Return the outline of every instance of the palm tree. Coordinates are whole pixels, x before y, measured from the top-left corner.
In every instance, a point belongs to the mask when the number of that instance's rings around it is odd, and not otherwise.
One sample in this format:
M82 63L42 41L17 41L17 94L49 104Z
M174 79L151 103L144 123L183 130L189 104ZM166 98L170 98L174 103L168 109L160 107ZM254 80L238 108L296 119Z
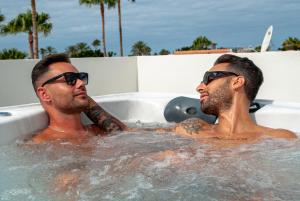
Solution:
M88 45L89 44L82 42L80 42L74 45L70 45L72 46L67 47L66 51L69 55L71 57L84 57L93 56L94 53Z
M261 50L261 45L259 45L254 48L254 49L256 52L260 52ZM269 50L269 47L268 48ZM267 49L267 51L268 51L268 50Z
M90 7L90 6L95 5L100 5L100 11L102 23L102 36L103 50L104 56L107 56L106 49L105 31L105 4L108 4L108 6L112 6L116 3L115 2L114 0L79 0L79 2L81 5L84 4Z
M29 9L26 13L22 13L20 14L14 19L9 22L1 28L1 34L5 35L10 34L17 34L23 32L28 33L28 40L29 44L30 56L32 58L34 58L33 51L33 35L32 18L32 14L30 10ZM37 28L38 32L42 32L44 36L46 36L51 32L52 28L52 23L49 22L50 17L48 14L44 13L38 14L37 12Z
M170 51L165 49L161 49L161 52L160 50L159 55L169 55L170 53Z
M0 58L1 60L10 59L23 59L28 55L24 52L22 52L14 48L10 49L3 49L3 51L0 51Z
M210 46L214 43L208 39L208 38L204 36L200 36L194 40L192 45L191 48L193 50L203 50L203 49L205 50L209 48L209 46Z
M46 48L40 48L40 50L42 57L44 57L50 54L58 53L57 52L55 48L51 46L47 46Z
M48 54L52 54L57 53L56 49L55 48L51 46L47 46L46 49L48 53Z
M1 23L1 21L2 23L5 19L4 15L0 13L0 31L2 26Z
M142 41L139 41L135 43L132 47L131 52L132 56L137 56L150 55L151 53L151 49L147 44Z
M121 8L121 0L108 0L108 5L109 9L111 7L115 7L116 3L118 7L118 21L119 29L120 45L120 56L123 56L123 44L122 29ZM135 2L135 0L134 0L130 0L128 1Z
M92 42L92 45L95 49L96 51L97 49L101 44L101 41L97 39L96 39Z
M87 45L89 44L82 42L81 42L79 43L76 44L76 45L79 51L82 52L87 51L92 49Z
M4 21L5 18L3 14L0 13L0 22Z
M287 39L283 41L282 46L283 47L279 50L300 50L300 40L298 38L294 37L291 37L287 38Z
M76 46L77 45L70 45L72 46L67 47L65 51L65 52L69 54L70 57L74 57L74 55L77 55L79 51L78 50Z
M118 8L118 13L119 29L120 45L120 55L123 56L123 42L122 31L122 27L121 12L121 0L117 0ZM135 2L135 0L130 0L131 2Z
M112 51L109 51L108 53L108 57L111 57L116 56L116 53Z
M34 59L38 59L38 36L37 23L37 19L36 21L37 17L36 6L35 0L31 0L31 4L32 10L31 9L32 17L32 24L33 40L33 57Z
M43 59L47 54L47 50L44 48L40 48L40 52Z

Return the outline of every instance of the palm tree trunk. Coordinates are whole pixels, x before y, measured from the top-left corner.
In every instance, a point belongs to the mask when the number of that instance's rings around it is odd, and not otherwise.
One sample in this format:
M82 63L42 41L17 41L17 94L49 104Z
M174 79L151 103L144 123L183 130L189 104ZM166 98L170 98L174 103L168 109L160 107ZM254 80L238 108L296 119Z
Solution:
M108 56L107 55L106 53L106 49L105 34L105 25L104 10L105 6L104 8L104 3L102 0L100 4L100 8L102 23L102 33L103 49L104 57Z
M38 39L37 22L37 18L36 7L35 0L31 0L32 14L32 20L33 42L34 51L33 52L33 57L34 59L38 59Z
M123 56L123 47L122 32L122 28L121 13L121 2L122 1L118 0L118 11L119 23L119 27L120 43L120 55Z
M33 47L33 33L30 31L28 34L29 47L30 57L32 60L34 58Z

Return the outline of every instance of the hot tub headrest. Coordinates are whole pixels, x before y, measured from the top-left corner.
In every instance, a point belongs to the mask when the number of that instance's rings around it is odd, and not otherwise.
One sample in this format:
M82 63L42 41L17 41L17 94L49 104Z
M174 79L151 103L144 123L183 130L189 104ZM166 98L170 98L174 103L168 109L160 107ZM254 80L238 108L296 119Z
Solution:
M181 96L173 99L167 104L164 111L164 115L165 119L169 122L176 122L176 123L180 122L189 118L199 118L209 123L214 124L216 120L216 116L204 114L201 110L201 106L199 100L199 99L192 98Z
M175 122L177 123L185 120L189 118L199 118L209 123L214 124L216 121L217 117L213 115L209 115L204 113L201 111L201 107L199 99L192 98L181 96L173 99L167 104L164 111L164 115L165 119L169 122ZM256 102L253 102L250 107L249 110L250 114L255 112L261 108L260 104Z

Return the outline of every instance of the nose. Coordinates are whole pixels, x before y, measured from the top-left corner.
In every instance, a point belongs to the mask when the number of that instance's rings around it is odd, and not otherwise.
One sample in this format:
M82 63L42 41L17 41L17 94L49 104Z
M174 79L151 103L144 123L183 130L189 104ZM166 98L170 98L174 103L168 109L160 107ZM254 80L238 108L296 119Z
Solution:
M196 88L196 91L199 93L203 92L206 86L202 81Z
M86 82L80 79L77 79L76 82L76 87L79 88L86 85Z

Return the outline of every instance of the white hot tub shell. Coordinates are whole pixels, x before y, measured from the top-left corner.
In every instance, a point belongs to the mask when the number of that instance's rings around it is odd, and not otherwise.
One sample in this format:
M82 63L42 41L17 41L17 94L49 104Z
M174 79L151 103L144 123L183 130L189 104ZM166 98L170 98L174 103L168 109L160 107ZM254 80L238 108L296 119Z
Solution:
M116 94L101 96L96 96L92 98L109 112L121 120L127 122L135 122L139 121L145 123L167 123L164 116L164 110L169 101L178 96L185 96L193 98L199 98L193 95L181 94L155 93L125 93L123 94ZM39 103L32 104L4 107L0 107L0 111L3 115L0 116L0 145L10 143L16 139L29 134L46 127L48 123L48 117ZM252 114L252 116L258 124L274 128L283 128L291 130L297 133L300 133L300 103L283 102L273 101L257 100L264 105L261 109ZM83 114L82 118L85 123L89 123L89 121Z

